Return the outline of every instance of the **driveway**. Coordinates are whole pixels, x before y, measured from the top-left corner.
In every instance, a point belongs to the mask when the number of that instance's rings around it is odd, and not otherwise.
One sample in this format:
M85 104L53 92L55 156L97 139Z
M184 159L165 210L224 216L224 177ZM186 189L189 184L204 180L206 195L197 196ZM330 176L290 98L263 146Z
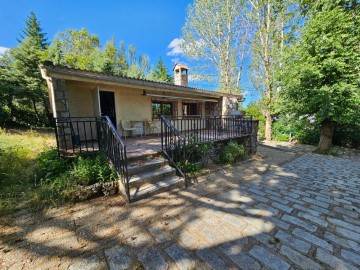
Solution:
M357 156L342 158L312 154L307 147L271 144L271 147L259 146L259 154L253 160L221 170L200 179L199 183L187 189L179 189L157 195L152 198L127 205L117 196L97 199L40 213L36 215L23 211L1 220L0 269L192 269L358 269L360 265L360 161Z

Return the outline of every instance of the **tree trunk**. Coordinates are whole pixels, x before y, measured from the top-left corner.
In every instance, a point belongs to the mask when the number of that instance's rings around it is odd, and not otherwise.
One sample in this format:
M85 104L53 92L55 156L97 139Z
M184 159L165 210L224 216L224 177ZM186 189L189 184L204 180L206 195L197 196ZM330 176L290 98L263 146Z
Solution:
M318 146L317 151L322 154L326 153L329 151L332 144L333 132L334 128L334 124L330 119L326 119L321 122L320 133L320 140Z
M265 138L267 141L271 141L272 135L272 117L269 109L267 109L265 113L266 120L265 131Z

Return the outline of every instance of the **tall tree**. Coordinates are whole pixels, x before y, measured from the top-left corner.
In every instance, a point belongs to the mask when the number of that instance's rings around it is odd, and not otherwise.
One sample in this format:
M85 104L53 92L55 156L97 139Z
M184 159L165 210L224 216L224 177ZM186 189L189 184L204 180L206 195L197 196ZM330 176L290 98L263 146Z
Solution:
M57 64L63 65L67 65L73 67L82 69L86 69L93 70L93 57L97 50L100 50L100 42L98 36L91 34L84 28L80 30L68 29L64 32L58 33L54 40L53 45L49 49L48 60L51 60Z
M167 67L164 64L161 57L160 56L157 65L152 70L150 74L150 79L155 81L162 82L172 83L173 82L173 78L168 73Z
M249 47L249 42L250 30L245 7L244 1L230 0L195 0L193 4L189 5L188 12L185 24L183 28L183 39L182 48L187 57L193 60L201 60L201 66L207 74L212 73L211 80L216 80L220 85L220 90L229 93L237 93L241 92L240 83L242 76L242 69Z
M354 17L354 10L358 13L359 3L355 4L351 9L345 8L341 1L329 1L310 8L308 12L308 20L305 22L301 38L291 49L286 64L287 73L285 77L284 97L289 109L299 117L308 117L319 123L321 133L318 148L321 153L328 151L332 143L334 126L338 123L357 125L360 118L360 68L359 64L360 54L360 30L358 18Z
M255 33L254 37L251 41L252 56L251 63L251 72L250 76L254 87L261 95L261 105L263 109L266 120L265 129L265 140L271 140L272 136L272 128L273 116L276 106L277 99L281 84L277 79L277 74L282 68L282 62L281 62L284 45L289 35L285 33L288 22L289 15L293 15L290 1L270 0L249 0L251 25Z
M46 121L44 117L46 115L50 118L50 110L47 89L41 77L39 66L44 59L45 51L48 45L45 37L45 33L43 33L40 23L37 19L36 15L32 12L25 22L25 28L22 37L18 46L10 51L13 63L12 64L12 74L16 77L17 83L22 91L18 91L18 104L21 104L25 106L31 107L37 119L35 124L42 125Z

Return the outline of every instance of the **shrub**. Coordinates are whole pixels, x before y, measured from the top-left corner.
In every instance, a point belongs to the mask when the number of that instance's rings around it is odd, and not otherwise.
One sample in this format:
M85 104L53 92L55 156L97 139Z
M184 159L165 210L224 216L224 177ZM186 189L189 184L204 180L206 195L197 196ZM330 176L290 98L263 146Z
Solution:
M224 163L226 163L233 164L242 159L245 157L246 153L244 146L236 142L232 141L230 141L230 142L226 144L222 151L220 155L220 161Z

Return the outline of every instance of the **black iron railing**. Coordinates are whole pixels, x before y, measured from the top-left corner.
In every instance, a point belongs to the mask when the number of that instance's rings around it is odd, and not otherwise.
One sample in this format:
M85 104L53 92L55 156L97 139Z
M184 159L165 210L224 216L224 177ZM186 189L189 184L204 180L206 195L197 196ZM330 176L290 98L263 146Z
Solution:
M98 117L69 117L65 118L54 118L55 126L56 140L59 153L62 156L66 156L87 153L97 151L99 150L98 139Z
M81 154L86 154L100 150L104 152L115 168L121 180L122 186L120 187L122 192L126 194L129 200L129 183L127 165L127 157L126 148L119 134L108 116L103 117L79 117L55 118L55 129L58 152L60 156L75 156Z
M195 138L198 143L202 143L218 141L241 137L251 135L252 129L252 125L253 121L251 117L247 118L238 116L185 116L181 117L167 117L168 121L183 135L189 140L193 140Z
M126 147L122 140L120 136L109 117L106 116L99 119L98 123L99 145L99 149L107 154L108 159L109 159L115 168L118 173L121 180L122 186L122 191L126 193L128 200L130 200L129 185L129 181L127 163L128 163L127 158Z
M160 116L161 124L161 143L163 152L165 155L176 169L181 176L185 178L185 185L187 185L186 176L186 166L181 166L181 162L183 165L186 160L186 139L184 135L182 135L180 131L176 129L164 115Z

